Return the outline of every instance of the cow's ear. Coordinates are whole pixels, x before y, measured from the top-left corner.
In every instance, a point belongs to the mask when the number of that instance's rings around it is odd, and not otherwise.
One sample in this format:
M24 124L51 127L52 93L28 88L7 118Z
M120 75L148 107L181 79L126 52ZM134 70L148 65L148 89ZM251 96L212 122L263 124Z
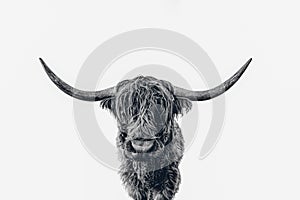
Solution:
M174 109L175 107L174 113L178 114L177 115L181 114L182 115L188 113L190 111L192 107L192 103L189 99L185 98L179 98L177 97L175 101L175 105Z
M107 98L103 100L101 100L100 105L101 108L106 109L107 109L113 112L114 108L115 100L115 98Z

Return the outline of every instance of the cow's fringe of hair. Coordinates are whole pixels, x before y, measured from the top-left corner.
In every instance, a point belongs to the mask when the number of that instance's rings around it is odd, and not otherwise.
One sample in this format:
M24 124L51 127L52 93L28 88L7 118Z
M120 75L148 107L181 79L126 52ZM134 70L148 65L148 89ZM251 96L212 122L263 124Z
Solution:
M130 80L125 80L118 83L115 89L116 95L118 97L112 97L105 99L100 102L100 107L110 110L116 117L119 113L130 114L132 107L136 107L137 104L139 104L141 110L147 111L147 105L154 105L154 103L159 102L166 111L170 111L172 116L166 116L169 117L177 117L186 113L192 108L192 103L188 99L174 96L174 89L171 83L167 82L169 81L159 80L150 76L139 76L135 78ZM117 105L117 109L113 108ZM116 105L116 100L118 100ZM127 104L129 106L124 106ZM117 111L120 110L120 112Z
M143 119L147 122L151 121L151 115L149 116L147 115L152 113L148 112L152 105L160 104L163 109L168 112L164 120L167 121L171 118L176 117L179 115L182 115L190 110L192 106L191 102L187 99L183 98L178 98L173 94L174 90L172 84L167 81L157 79L153 77L147 76L139 76L131 80L126 80L119 83L116 87L117 99L114 100L114 105L117 109L113 112L119 117L128 119L128 116L132 116L132 119L137 118ZM103 101L102 106L108 103ZM112 106L108 107L112 109Z

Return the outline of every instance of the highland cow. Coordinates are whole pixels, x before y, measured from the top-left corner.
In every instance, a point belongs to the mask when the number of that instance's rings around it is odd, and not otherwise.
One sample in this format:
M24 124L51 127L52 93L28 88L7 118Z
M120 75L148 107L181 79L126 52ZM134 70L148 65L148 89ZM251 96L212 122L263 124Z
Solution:
M100 106L111 111L117 121L119 132L117 138L117 146L121 163L119 172L123 183L130 197L136 200L169 200L173 199L178 190L181 179L178 167L183 155L184 149L184 140L179 126L177 122L177 117L189 111L192 107L192 101L202 101L211 99L220 95L226 91L238 81L250 63L251 59L235 74L222 84L210 90L202 91L193 91L177 87L167 81L161 80L148 76L141 76L128 80L122 81L115 86L104 90L92 92L79 90L72 87L67 84L59 78L50 70L42 59L40 60L50 78L62 91L75 98L86 101L100 101Z

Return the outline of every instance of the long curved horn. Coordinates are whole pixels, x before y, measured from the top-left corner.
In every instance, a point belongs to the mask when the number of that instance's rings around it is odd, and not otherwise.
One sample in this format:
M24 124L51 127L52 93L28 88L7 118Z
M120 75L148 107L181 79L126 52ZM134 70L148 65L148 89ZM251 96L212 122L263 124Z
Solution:
M77 99L83 100L86 101L99 101L106 98L114 96L114 87L109 88L104 90L98 91L84 91L74 88L66 83L54 74L49 68L44 61L40 58L39 59L45 70L47 74L53 83L61 90L65 93Z
M251 62L252 60L252 58L251 58L242 66L240 70L233 75L233 76L223 83L216 87L212 89L204 91L194 91L181 88L177 87L174 87L174 94L179 97L184 97L189 99L192 101L203 101L211 99L216 97L222 94L232 87L239 79L245 71Z

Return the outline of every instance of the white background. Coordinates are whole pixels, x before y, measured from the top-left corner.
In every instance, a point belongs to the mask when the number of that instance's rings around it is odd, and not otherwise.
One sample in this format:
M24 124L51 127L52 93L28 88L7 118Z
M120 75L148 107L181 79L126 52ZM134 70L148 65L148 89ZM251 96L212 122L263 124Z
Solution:
M261 1L255 0L251 1L231 0L226 1L176 0L140 0L78 1L37 0L17 1L0 2L0 25L1 29L0 46L0 82L1 99L0 110L1 125L0 132L0 199L7 200L29 199L36 200L70 199L74 200L119 199L129 199L121 184L117 173L97 163L85 150L81 145L75 130L72 109L72 99L63 94L50 82L38 61L38 57L43 57L51 65L53 70L69 83L73 85L81 65L87 57L99 44L117 34L135 29L148 27L170 29L186 35L201 45L213 60L218 69L222 79L229 77L250 57L255 58L250 68L234 88L226 96L227 104L226 121L221 139L213 153L204 160L198 160L199 152L207 129L201 129L198 137L191 149L187 152L180 166L183 178L177 199L233 200L274 199L299 199L300 169L299 155L300 151L299 106L299 48L300 44L299 11L299 1ZM209 115L209 103L199 103L199 108ZM206 119L203 126L208 127Z

